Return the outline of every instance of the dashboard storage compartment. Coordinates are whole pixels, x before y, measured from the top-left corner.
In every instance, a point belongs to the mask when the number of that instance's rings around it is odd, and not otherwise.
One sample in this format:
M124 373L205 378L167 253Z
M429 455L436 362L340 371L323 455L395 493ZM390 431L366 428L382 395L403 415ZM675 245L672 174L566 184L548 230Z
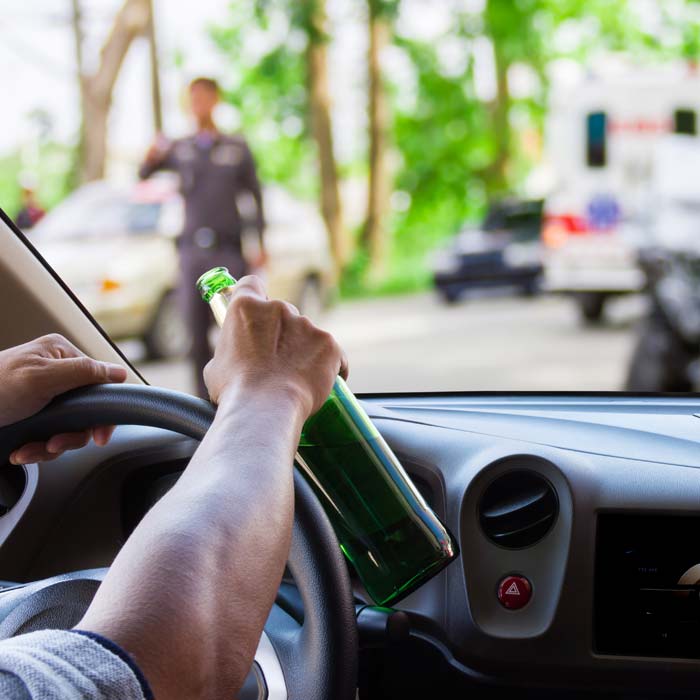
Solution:
M700 517L688 516L599 514L598 519L595 590L595 650L602 654L700 659Z

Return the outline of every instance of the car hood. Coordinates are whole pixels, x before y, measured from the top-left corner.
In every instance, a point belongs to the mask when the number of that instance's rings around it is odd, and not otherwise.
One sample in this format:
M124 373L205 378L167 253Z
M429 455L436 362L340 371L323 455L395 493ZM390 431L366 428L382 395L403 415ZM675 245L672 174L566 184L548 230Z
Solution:
M137 238L133 236L113 236L102 238L81 238L43 242L39 240L35 242L36 247L49 263L68 285L78 287L97 283L105 278L112 277L121 281L142 278L147 267L157 261L160 268L168 267L175 274L175 247L170 239L156 235L144 235Z

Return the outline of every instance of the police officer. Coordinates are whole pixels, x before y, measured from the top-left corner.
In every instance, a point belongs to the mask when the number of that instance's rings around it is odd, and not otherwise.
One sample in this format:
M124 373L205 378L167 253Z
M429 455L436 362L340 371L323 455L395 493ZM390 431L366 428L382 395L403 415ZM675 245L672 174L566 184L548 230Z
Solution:
M196 123L196 131L193 135L170 142L160 136L148 152L139 172L140 178L147 178L158 170L170 170L178 173L185 206L185 224L178 242L180 264L180 297L183 313L191 335L191 357L193 361L198 394L207 396L201 372L210 358L208 336L211 320L210 311L195 291L195 284L198 277L209 268L220 265L228 267L234 277L243 276L249 270L241 246L242 222L236 199L244 190L252 195L256 208L255 226L259 239L259 256L250 262L253 268L262 267L265 261L263 238L264 220L261 191L252 154L243 137L223 135L213 120L213 112L219 100L220 92L217 82L209 78L197 78L189 85L190 109Z

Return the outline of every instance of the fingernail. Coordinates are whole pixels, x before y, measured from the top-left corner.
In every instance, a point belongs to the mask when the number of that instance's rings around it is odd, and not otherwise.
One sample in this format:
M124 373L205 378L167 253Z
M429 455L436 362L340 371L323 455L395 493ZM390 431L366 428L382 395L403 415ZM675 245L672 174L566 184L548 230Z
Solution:
M46 451L52 454L57 454L61 451L60 449L55 442L54 442L50 440L46 443Z
M108 379L113 382L123 382L127 376L127 372L125 368L121 366L113 364L107 364L108 374Z
M18 458L18 452L14 452L10 455L9 459L10 463L14 465L20 465L21 463Z

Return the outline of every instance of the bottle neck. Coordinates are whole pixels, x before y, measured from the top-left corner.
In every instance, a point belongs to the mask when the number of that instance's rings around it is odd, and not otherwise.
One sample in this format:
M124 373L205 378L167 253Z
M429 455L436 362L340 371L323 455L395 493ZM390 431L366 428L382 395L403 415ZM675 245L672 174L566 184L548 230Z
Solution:
M221 289L213 296L209 302L214 317L219 327L223 326L224 321L230 301L231 294L234 288L233 286Z

